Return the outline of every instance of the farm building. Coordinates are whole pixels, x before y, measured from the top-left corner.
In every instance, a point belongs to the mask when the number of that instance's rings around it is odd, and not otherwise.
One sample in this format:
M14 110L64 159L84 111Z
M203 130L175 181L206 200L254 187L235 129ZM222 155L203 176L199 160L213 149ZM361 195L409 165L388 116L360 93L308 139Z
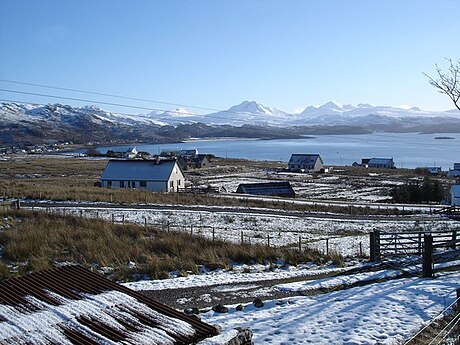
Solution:
M185 178L182 170L175 160L163 160L157 159L155 160L110 160L106 166L100 180L102 187L113 188L121 188L136 189L157 192L175 192L180 188L184 188L185 184Z
M393 169L395 168L395 164L394 163L393 158L371 158L367 164L369 168L389 168Z
M236 193L256 195L278 196L287 197L295 197L295 193L291 186L289 182L270 182L266 183L262 183L240 184L238 187Z
M451 186L450 196L451 194L451 205L454 206L460 206L460 184L455 184Z
M208 155L204 154L196 154L198 155L188 156L179 156L178 159L178 163L184 171L186 171L196 169L206 168L210 166L210 160Z
M453 178L460 177L460 163L454 163L454 165L453 169L450 169L447 176L450 178Z
M80 266L70 265L6 280L0 283L0 312L2 316L0 331L0 342L6 344L110 344L118 343L131 344L195 344L202 340L218 334L217 328L153 300L140 293L117 284Z
M324 168L324 164L322 159L319 154L292 154L288 163L288 167L290 171L320 171Z

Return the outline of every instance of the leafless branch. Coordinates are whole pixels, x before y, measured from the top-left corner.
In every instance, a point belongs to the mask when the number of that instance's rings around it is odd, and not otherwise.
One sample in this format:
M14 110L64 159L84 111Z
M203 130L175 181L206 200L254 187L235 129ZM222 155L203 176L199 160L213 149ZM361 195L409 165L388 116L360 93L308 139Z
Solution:
M460 110L460 58L456 63L452 59L446 58L449 63L449 67L448 72L444 73L441 69L436 63L435 67L436 75L434 78L424 72L423 74L427 77L430 84L438 90L438 92L445 94L451 99L458 110Z

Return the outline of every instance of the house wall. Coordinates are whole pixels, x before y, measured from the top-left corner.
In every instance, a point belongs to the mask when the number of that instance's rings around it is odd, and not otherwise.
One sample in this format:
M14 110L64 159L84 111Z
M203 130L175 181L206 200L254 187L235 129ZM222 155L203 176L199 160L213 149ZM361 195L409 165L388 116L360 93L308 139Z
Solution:
M185 186L185 178L181 171L179 167L176 163L169 178L167 182L167 191L171 192L175 192L176 191L180 188L184 188Z
M460 206L460 194L458 189L457 187L456 194L454 188L451 188L451 205L454 206Z
M319 171L324 168L324 165L322 164L320 159L318 158L315 163L314 168L313 170L315 171Z
M136 180L122 181L112 180L110 186L108 180L101 180L101 186L107 188L120 188L133 189L149 191L156 192L163 192L168 191L167 185L167 181L146 181L146 187L141 187L141 181ZM132 183L134 182L134 188Z

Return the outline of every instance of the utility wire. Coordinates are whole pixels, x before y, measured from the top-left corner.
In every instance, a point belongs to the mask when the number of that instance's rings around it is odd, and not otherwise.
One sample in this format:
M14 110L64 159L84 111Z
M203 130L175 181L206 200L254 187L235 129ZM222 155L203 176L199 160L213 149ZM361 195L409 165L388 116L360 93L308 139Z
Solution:
M67 91L83 93L111 97L139 101L153 103L183 107L212 111L217 111L215 112L222 111L219 109L188 105L177 103L173 103L162 101L132 97L113 94L96 92L92 91L82 90L70 88L59 87L41 84L23 82L4 79L0 79L0 82L12 83L15 84L40 87L51 89Z

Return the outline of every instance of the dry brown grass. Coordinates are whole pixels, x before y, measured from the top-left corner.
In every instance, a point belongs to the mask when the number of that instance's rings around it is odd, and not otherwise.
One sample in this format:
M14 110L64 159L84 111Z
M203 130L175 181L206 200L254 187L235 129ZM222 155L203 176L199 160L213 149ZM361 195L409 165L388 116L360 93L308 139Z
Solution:
M350 208L330 205L302 205L281 201L269 201L219 198L208 195L154 193L136 190L122 189L108 189L93 186L99 178L108 160L92 160L86 159L25 156L27 157L18 157L9 161L0 161L0 197L17 198L41 199L63 201L85 201L110 202L124 204L149 203L224 206L256 207L308 212L313 211L321 212L350 213ZM248 163L251 168L263 169L279 167L280 163L274 162L251 162L243 160L229 159L230 160L218 159L214 164L219 167L241 169L245 170ZM398 213L397 210L358 208L351 209L352 214L391 214ZM355 167L349 171L356 171ZM201 174L197 170L195 174Z
M21 274L51 267L54 263L67 261L87 266L107 266L115 268L115 279L131 279L134 274L147 274L154 278L165 278L169 271L196 272L198 265L206 265L210 267L231 267L232 263L273 262L281 258L292 264L303 262L323 262L331 259L314 250L297 251L293 250L246 244L241 245L209 240L202 237L182 233L164 232L157 228L146 228L132 224L119 225L97 220L24 211L16 211L10 210L3 214L8 220L0 233L0 244L3 248L2 261L0 265L0 277L6 277L14 273ZM10 271L12 266L18 266L17 272ZM130 268L128 262L135 262L135 267Z

